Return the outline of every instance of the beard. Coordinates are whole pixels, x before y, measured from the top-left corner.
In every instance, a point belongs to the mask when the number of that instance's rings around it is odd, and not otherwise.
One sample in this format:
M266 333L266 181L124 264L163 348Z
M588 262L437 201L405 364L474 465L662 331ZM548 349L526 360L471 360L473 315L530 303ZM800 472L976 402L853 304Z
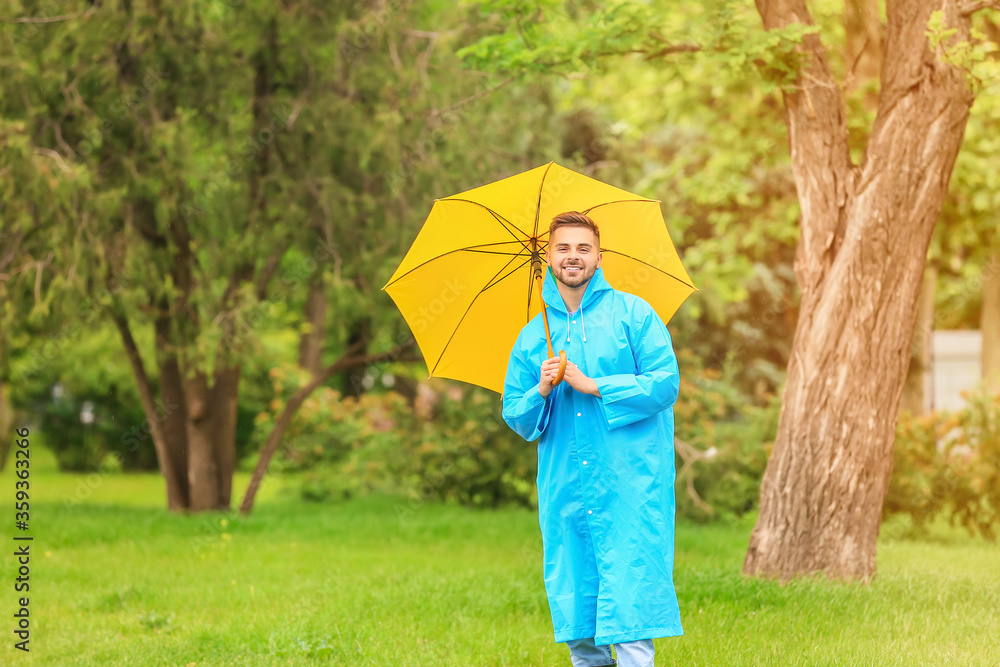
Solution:
M564 284L570 287L579 287L587 283L593 276L596 271L597 266L588 267L585 265L581 264L568 266L578 266L582 269L579 271L569 272L566 265L560 267L555 276Z

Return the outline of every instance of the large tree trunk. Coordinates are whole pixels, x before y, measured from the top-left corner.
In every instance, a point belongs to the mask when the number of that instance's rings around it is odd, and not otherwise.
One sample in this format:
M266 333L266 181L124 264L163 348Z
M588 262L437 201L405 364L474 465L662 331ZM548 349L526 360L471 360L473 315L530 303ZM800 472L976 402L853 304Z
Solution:
M862 166L853 167L848 154L845 104L830 71L823 46L816 34L806 38L803 49L807 59L799 88L785 94L793 170L802 211L801 232L795 267L802 294L800 316L794 337L777 437L762 485L759 519L751 536L743 573L786 579L818 571L837 578L871 579L875 571L875 551L883 501L891 472L894 425L908 364L926 252L961 142L972 98L962 73L929 50L925 33L932 10L944 9L947 26L958 28L953 40L967 39L970 24L951 1L912 0L890 4L879 109ZM758 0L757 5L767 29L812 21L803 0Z
M215 435L216 427L207 378L200 372L185 381L185 391L188 401L187 439L188 443L188 479L190 487L190 510L197 511L217 509L220 495L218 480L219 473L215 449Z
M218 504L220 508L229 509L232 501L232 484L236 466L236 433L238 392L240 377L240 367L229 367L215 370L215 382L212 393L213 409L216 421L216 453L218 477L219 499Z
M983 302L980 327L982 336L981 357L982 374L989 392L1000 395L1000 248L996 248L993 252L990 260L983 271L983 286L982 290Z
M914 334L909 367L901 401L900 411L906 410L915 415L923 414L928 408L928 397L932 389L930 378L932 377L932 342L934 330L934 302L937 278L937 269L933 266L926 266L924 273L918 311L918 319Z
M188 401L188 421L187 428L189 448L188 465L188 475L191 492L190 510L195 511L229 509L232 486L232 477L235 466L235 430L239 372L238 368L222 368L215 372L211 386L206 375L199 372L187 380L185 388Z
M148 431L152 438L159 466L165 480L168 510L177 512L185 510L189 505L188 487L186 477L186 468L177 465L171 451L171 444L167 440L161 418L158 414L152 387L139 351L130 330L123 308L118 303L112 317L119 332L136 381L137 388L148 426ZM137 445L144 439L140 431L131 434ZM171 411L166 403L164 410L169 415Z
M159 382L160 394L163 406L163 414L158 416L165 445L165 456L176 479L178 498L183 504L178 509L187 509L190 505L190 486L188 476L187 401L178 360L170 333L170 317L162 314L155 319L154 325L157 361L159 369ZM165 303L161 303L161 308L166 308ZM164 470L162 460L160 466Z

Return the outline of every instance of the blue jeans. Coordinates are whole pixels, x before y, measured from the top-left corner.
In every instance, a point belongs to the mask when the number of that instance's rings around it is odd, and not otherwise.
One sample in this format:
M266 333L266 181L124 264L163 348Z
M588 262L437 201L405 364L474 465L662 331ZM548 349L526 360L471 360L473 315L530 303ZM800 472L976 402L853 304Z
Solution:
M612 658L611 645L595 646L593 639L567 641L571 655L573 667L603 667L613 665L620 667L654 667L654 645L651 639L614 644L617 659L617 663Z

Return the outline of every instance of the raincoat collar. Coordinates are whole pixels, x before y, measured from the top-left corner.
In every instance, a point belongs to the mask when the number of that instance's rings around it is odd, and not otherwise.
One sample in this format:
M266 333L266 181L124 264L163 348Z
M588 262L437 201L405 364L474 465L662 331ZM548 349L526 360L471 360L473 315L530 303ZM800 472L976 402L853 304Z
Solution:
M557 286L556 281L550 269L547 268L542 294L546 305L561 312L568 313L567 307ZM585 289L585 293L581 302L581 308L588 307L599 297L603 291L611 290L612 286L608 283L604 276L602 267L598 267Z

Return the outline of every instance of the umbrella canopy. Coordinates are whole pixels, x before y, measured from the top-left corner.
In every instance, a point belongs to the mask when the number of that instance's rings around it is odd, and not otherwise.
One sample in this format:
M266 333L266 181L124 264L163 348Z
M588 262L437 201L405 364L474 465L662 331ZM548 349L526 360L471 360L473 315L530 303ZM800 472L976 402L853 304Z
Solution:
M532 265L544 267L550 219L565 211L583 211L595 221L601 233L602 269L612 287L645 298L666 323L694 288L668 233L658 201L636 195L552 163L456 195L436 200L422 229L384 289L390 295L413 332L432 376L461 380L502 393L509 353L522 327L542 309Z

